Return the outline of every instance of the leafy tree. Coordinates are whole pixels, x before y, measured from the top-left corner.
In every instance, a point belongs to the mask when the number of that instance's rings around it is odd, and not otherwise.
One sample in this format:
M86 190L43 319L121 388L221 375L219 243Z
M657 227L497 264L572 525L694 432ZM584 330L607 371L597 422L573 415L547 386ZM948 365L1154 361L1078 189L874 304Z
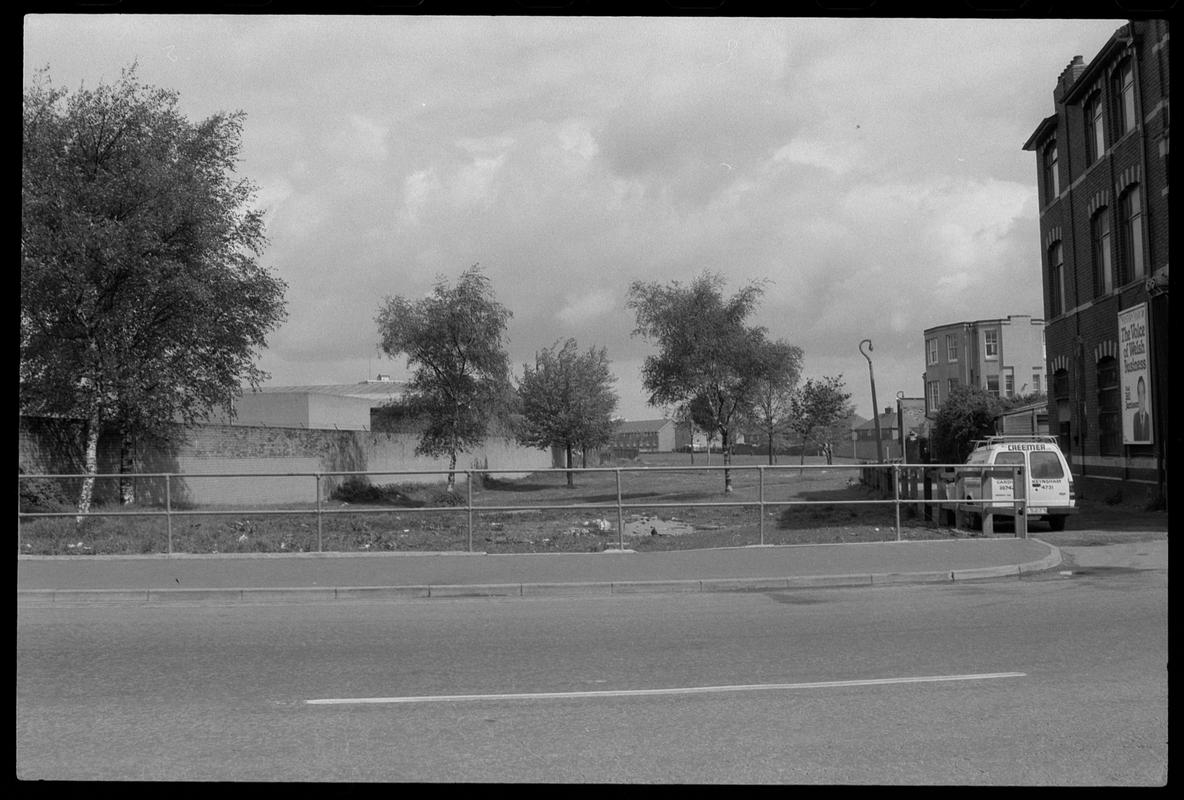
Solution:
M1003 408L1003 403L996 395L979 387L961 385L953 388L945 401L938 410L931 432L931 453L938 463L962 463L970 455L974 440L994 434L994 419Z
M567 339L561 346L557 344L536 354L535 366L524 365L524 373L519 389L524 420L518 435L519 441L527 446L544 447L563 447L566 457L568 487L574 486L573 467L573 451L577 449L586 452L610 442L616 425L611 417L619 399L611 388L616 379L610 372L605 348L590 347L585 353L580 353L575 339Z
M833 443L839 423L851 416L852 410L848 402L852 394L845 391L845 383L840 375L807 380L793 395L790 402L791 430L799 435L802 445L801 463L804 464L806 445L813 443L821 448L829 464L833 463Z
M428 297L414 301L398 296L386 298L376 317L380 335L380 350L392 357L406 355L408 366L415 369L405 397L400 402L405 414L419 421L422 433L415 452L427 456L449 456L448 491L454 490L457 453L485 441L491 422L508 414L513 399L509 378L509 359L502 342L511 312L496 301L489 280L476 264L464 272L453 287L441 276Z
M730 465L735 428L750 410L758 383L770 375L769 344L765 328L744 324L763 292L761 284L751 283L729 298L723 297L723 277L706 271L687 287L676 281L668 285L638 281L631 284L627 306L636 313L637 327L634 332L659 346L659 354L646 357L642 371L643 385L650 394L650 405L678 405L689 402L695 422L711 436L720 434L725 468ZM724 469L725 492L732 492L731 472Z
M751 422L766 438L769 465L775 464L775 440L790 431L793 392L799 379L803 354L801 348L777 343L770 346L767 356L769 368L766 375L756 382L751 409L749 415Z
M284 284L256 262L265 245L263 215L250 207L256 187L234 175L241 144L243 113L220 113L194 124L180 114L177 93L139 84L132 66L116 82L70 93L52 86L47 70L41 71L23 98L20 354L20 413L84 419L83 481L77 507L80 515L90 510L100 429L113 426L123 439L121 471L131 472L136 443L173 434L176 422L196 425L218 407L230 414L244 381L255 388L267 376L253 364L268 335L285 318ZM133 502L130 482L124 482L121 500Z

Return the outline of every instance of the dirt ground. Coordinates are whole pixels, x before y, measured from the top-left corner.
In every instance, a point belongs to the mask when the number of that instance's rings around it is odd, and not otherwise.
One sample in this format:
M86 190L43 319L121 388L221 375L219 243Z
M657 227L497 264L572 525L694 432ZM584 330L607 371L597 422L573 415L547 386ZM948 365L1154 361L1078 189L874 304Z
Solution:
M760 457L738 457L728 474L731 491L725 491L725 476L717 454L708 465L703 454L696 455L692 471L689 454L660 454L621 464L621 473L608 469L574 473L571 488L562 472L537 473L513 479L492 478L474 484L471 534L466 487L441 508L439 487L399 487L383 500L351 503L339 499L324 503L321 524L312 514L256 514L228 507L224 515L174 516L171 527L172 551L193 553L268 552L482 551L487 552L595 552L619 548L648 551L753 545L888 541L982 536L981 532L936 525L916 504L902 504L897 531L897 509L890 496L861 484L859 468L849 462L827 465L813 458L802 467L790 461L769 469ZM78 529L66 518L22 523L21 552L32 554L150 553L167 551L166 523L159 517L130 516L123 519L94 518ZM1032 521L1029 533L1053 544L1089 544L1167 536L1167 512L1085 501L1064 532L1051 532L1043 523ZM999 522L994 535L1010 535L1009 522Z

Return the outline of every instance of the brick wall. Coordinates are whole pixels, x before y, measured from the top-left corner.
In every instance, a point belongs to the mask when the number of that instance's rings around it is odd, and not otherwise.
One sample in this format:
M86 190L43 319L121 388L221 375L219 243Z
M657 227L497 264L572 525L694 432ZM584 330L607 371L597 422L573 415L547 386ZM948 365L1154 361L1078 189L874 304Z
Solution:
M1058 432L1057 406L1052 391L1054 370L1066 368L1069 378L1070 436L1064 444L1082 497L1109 496L1119 491L1134 497L1156 488L1160 477L1157 460L1166 449L1167 417L1162 415L1154 445L1121 445L1121 455L1102 455L1099 420L1098 359L1117 354L1119 311L1149 301L1153 353L1151 374L1153 407L1167 409L1168 356L1166 346L1168 323L1166 298L1152 296L1141 278L1104 295L1095 291L1090 223L1096 212L1104 208L1110 219L1116 284L1119 279L1119 201L1126 188L1136 182L1141 189L1146 278L1168 267L1168 213L1166 151L1169 45L1167 24L1158 20L1132 22L1133 39L1127 38L1125 28L1101 50L1095 64L1067 68L1054 94L1055 126L1038 128L1040 140L1033 139L1038 177L1042 175L1042 146L1050 137L1057 141L1061 194L1056 199L1044 196L1040 222L1044 271L1050 431ZM1120 135L1112 124L1115 95L1111 69L1131 54L1135 57L1138 127ZM1086 163L1084 101L1095 90L1101 91L1106 115L1106 150L1095 162ZM1058 240L1062 242L1066 285L1063 315L1049 316L1048 246ZM1077 75L1086 81L1069 91Z

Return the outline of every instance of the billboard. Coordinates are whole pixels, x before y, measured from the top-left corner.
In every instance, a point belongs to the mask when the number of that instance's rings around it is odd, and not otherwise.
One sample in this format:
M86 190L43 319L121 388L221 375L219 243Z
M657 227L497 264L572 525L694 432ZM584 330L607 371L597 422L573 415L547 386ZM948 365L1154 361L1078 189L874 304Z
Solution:
M1153 442L1152 422L1154 410L1151 406L1150 377L1150 352L1147 319L1147 304L1143 303L1118 313L1120 360L1120 383L1122 395L1122 427L1124 444L1149 444Z

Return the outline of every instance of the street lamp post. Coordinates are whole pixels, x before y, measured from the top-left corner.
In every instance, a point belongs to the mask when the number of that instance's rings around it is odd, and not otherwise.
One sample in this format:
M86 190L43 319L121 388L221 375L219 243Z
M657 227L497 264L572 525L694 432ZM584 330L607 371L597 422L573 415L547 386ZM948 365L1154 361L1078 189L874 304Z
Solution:
M881 429L878 412L878 402L876 396L873 367L871 357L867 354L874 350L871 339L865 339L860 342L859 348L862 355L867 359L869 366L869 373L873 407L873 416L875 427L877 454L878 463L884 463L883 448L883 444L881 436ZM866 342L868 352L864 352L863 346Z

